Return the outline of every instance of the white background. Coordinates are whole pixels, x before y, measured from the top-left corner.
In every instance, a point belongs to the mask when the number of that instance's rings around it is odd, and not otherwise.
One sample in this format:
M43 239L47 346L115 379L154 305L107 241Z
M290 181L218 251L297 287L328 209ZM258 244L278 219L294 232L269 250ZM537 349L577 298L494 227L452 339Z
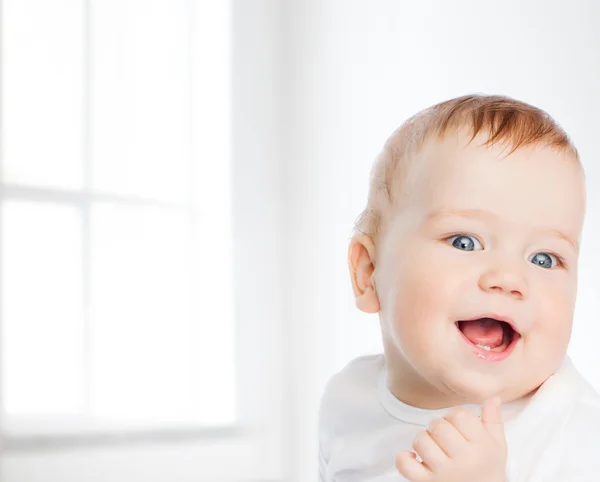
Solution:
M346 248L354 220L365 205L370 165L388 135L408 116L436 102L467 93L479 92L512 95L545 109L563 125L579 149L588 176L589 206L580 267L581 279L574 334L570 352L578 368L600 389L599 313L598 288L593 275L600 269L600 256L594 248L600 238L600 149L597 143L597 114L600 110L600 7L596 1L459 1L258 0L234 2L233 159L237 309L250 314L251 322L238 333L238 357L254 361L239 379L251 402L242 409L255 415L265 436L251 454L252 463L223 456L222 443L205 437L194 444L216 457L201 458L208 481L277 480L304 482L316 480L318 402L327 379L353 357L381 349L376 319L355 311L346 270ZM66 481L74 466L88 466L85 481L191 481L199 457L172 458L192 445L191 441L157 445L122 446L67 452L57 450L3 455L4 482ZM249 466L247 480L234 469ZM139 465L120 465L125 458ZM155 454L149 470L147 454Z

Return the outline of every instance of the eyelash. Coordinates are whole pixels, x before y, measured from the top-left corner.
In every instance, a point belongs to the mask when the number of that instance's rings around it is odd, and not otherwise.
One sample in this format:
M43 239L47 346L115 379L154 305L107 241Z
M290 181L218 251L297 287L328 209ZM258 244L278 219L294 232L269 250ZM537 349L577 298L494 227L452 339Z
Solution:
M476 235L471 233L463 232L457 232L452 234L446 235L442 238L441 239L446 242L452 238L461 236L472 237L478 240L480 244L481 244L483 248L485 245L481 239Z
M550 254L554 256L557 260L560 266L566 270L568 270L568 266L565 259L561 256L556 253L552 252L548 252L544 251L544 253Z
M459 236L463 236L472 237L478 240L482 247L485 249L485 245L481 239L477 236L471 233L461 232L455 232L457 233L443 236L442 240L446 242L452 238ZM533 254L543 253L553 255L557 259L559 266L568 271L569 267L564 257L554 252L548 251L542 251Z

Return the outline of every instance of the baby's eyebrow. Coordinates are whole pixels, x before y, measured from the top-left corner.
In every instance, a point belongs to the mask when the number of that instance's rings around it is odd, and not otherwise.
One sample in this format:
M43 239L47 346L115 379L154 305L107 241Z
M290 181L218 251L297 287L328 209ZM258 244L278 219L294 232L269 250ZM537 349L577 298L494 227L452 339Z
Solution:
M461 210L449 209L443 209L435 211L428 214L427 219L429 221L435 220L443 217L452 216L457 216L471 218L490 219L497 220L498 216L488 211L479 209L465 209Z
M540 232L545 233L558 238L566 241L574 248L576 252L579 252L579 244L574 239L558 230L550 228L542 228L537 231Z
M456 216L469 218L493 220L497 220L500 218L495 214L486 210L476 209L464 209L460 210L452 209L442 209L429 213L427 216L427 221L431 221L450 216ZM579 243L569 236L559 230L552 228L540 228L536 230L539 233L543 233L563 240L567 242L579 253Z

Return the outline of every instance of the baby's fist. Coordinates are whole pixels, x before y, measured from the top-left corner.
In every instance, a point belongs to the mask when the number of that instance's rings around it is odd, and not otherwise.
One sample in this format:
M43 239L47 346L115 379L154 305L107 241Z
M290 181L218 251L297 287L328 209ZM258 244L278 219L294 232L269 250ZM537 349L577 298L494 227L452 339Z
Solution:
M507 450L499 398L488 400L483 406L481 419L471 412L461 407L454 407L444 418L432 420L428 430L420 432L413 442L414 452L399 452L396 457L396 465L399 472L411 482L505 482ZM416 453L423 461L418 461Z

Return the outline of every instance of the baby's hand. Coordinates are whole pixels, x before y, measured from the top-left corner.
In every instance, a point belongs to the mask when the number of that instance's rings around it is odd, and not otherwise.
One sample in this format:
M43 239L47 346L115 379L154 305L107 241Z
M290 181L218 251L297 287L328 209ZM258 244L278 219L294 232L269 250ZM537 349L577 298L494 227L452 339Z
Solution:
M396 467L403 476L412 482L506 482L506 470L507 450L503 424L499 406L501 402L497 397L488 401L483 405L481 420L475 414L461 407L454 407L444 418L432 420L427 431L420 432L413 441L413 448L422 460L421 464L415 453L407 451L399 452L396 456Z

